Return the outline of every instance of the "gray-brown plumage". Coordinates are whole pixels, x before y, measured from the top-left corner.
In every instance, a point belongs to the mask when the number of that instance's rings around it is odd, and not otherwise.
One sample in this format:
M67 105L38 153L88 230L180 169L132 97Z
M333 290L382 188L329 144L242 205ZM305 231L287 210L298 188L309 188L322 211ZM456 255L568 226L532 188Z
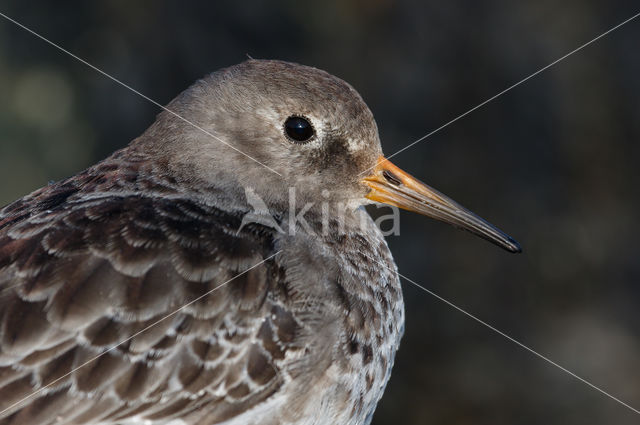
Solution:
M403 303L395 266L383 237L366 213L357 208L380 191L359 175L372 167L380 177L383 170L375 166L381 153L376 126L370 111L352 87L320 70L282 62L251 60L203 78L167 106L188 122L165 110L141 137L100 163L71 178L45 187L0 210L0 424L122 424L145 423L204 424L368 424L388 378L403 329ZM263 200L284 232L254 221L241 226L243 217L253 211L244 194L248 187ZM313 125L313 137L301 144L287 137L282 125L291 116L304 117ZM307 225L290 227L289 188L294 188L298 207L314 202L304 216ZM323 223L321 204L346 206ZM444 218L492 240L498 237L471 225ZM385 179L400 190L405 177L397 174ZM435 201L453 202L438 193Z

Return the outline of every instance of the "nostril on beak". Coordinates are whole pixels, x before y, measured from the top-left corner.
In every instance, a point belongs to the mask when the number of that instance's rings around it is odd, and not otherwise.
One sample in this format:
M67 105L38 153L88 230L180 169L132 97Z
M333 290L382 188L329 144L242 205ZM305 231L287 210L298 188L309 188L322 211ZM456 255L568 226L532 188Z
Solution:
M398 177L389 171L385 169L382 173L383 177L391 184L395 186L400 186L402 182L401 181Z

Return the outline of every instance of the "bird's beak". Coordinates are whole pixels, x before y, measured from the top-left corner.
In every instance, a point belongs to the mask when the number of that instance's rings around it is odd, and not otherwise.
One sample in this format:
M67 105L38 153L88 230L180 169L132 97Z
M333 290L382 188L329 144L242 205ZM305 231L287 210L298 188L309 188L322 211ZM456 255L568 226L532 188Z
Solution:
M452 225L475 234L513 253L521 253L521 247L516 241L499 229L432 188L406 173L386 159L380 155L377 165L371 174L363 178L362 182L370 188L370 192L365 196L370 200L377 202L396 206L407 210L416 212Z

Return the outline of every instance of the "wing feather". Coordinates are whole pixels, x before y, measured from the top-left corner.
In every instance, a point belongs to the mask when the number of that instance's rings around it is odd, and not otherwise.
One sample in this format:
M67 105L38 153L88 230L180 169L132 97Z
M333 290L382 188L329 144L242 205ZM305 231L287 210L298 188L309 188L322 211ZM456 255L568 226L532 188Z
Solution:
M287 295L275 258L245 272L274 253L269 232L252 232L249 225L237 236L240 218L189 199L171 199L134 196L85 197L71 184L44 188L0 211L0 411L0 424L115 423L134 417L163 420L179 417L218 423L260 403L279 391L287 370L284 361L286 350L300 350L292 344L299 325L293 315L283 308L279 298Z

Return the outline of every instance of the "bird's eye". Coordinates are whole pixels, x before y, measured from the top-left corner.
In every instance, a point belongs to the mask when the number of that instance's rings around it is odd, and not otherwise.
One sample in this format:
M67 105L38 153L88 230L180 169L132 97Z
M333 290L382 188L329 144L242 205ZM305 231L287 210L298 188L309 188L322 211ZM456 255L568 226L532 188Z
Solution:
M284 129L286 134L289 139L296 143L304 143L309 141L313 137L314 133L314 129L310 122L305 118L298 116L291 116L285 121L284 125Z

